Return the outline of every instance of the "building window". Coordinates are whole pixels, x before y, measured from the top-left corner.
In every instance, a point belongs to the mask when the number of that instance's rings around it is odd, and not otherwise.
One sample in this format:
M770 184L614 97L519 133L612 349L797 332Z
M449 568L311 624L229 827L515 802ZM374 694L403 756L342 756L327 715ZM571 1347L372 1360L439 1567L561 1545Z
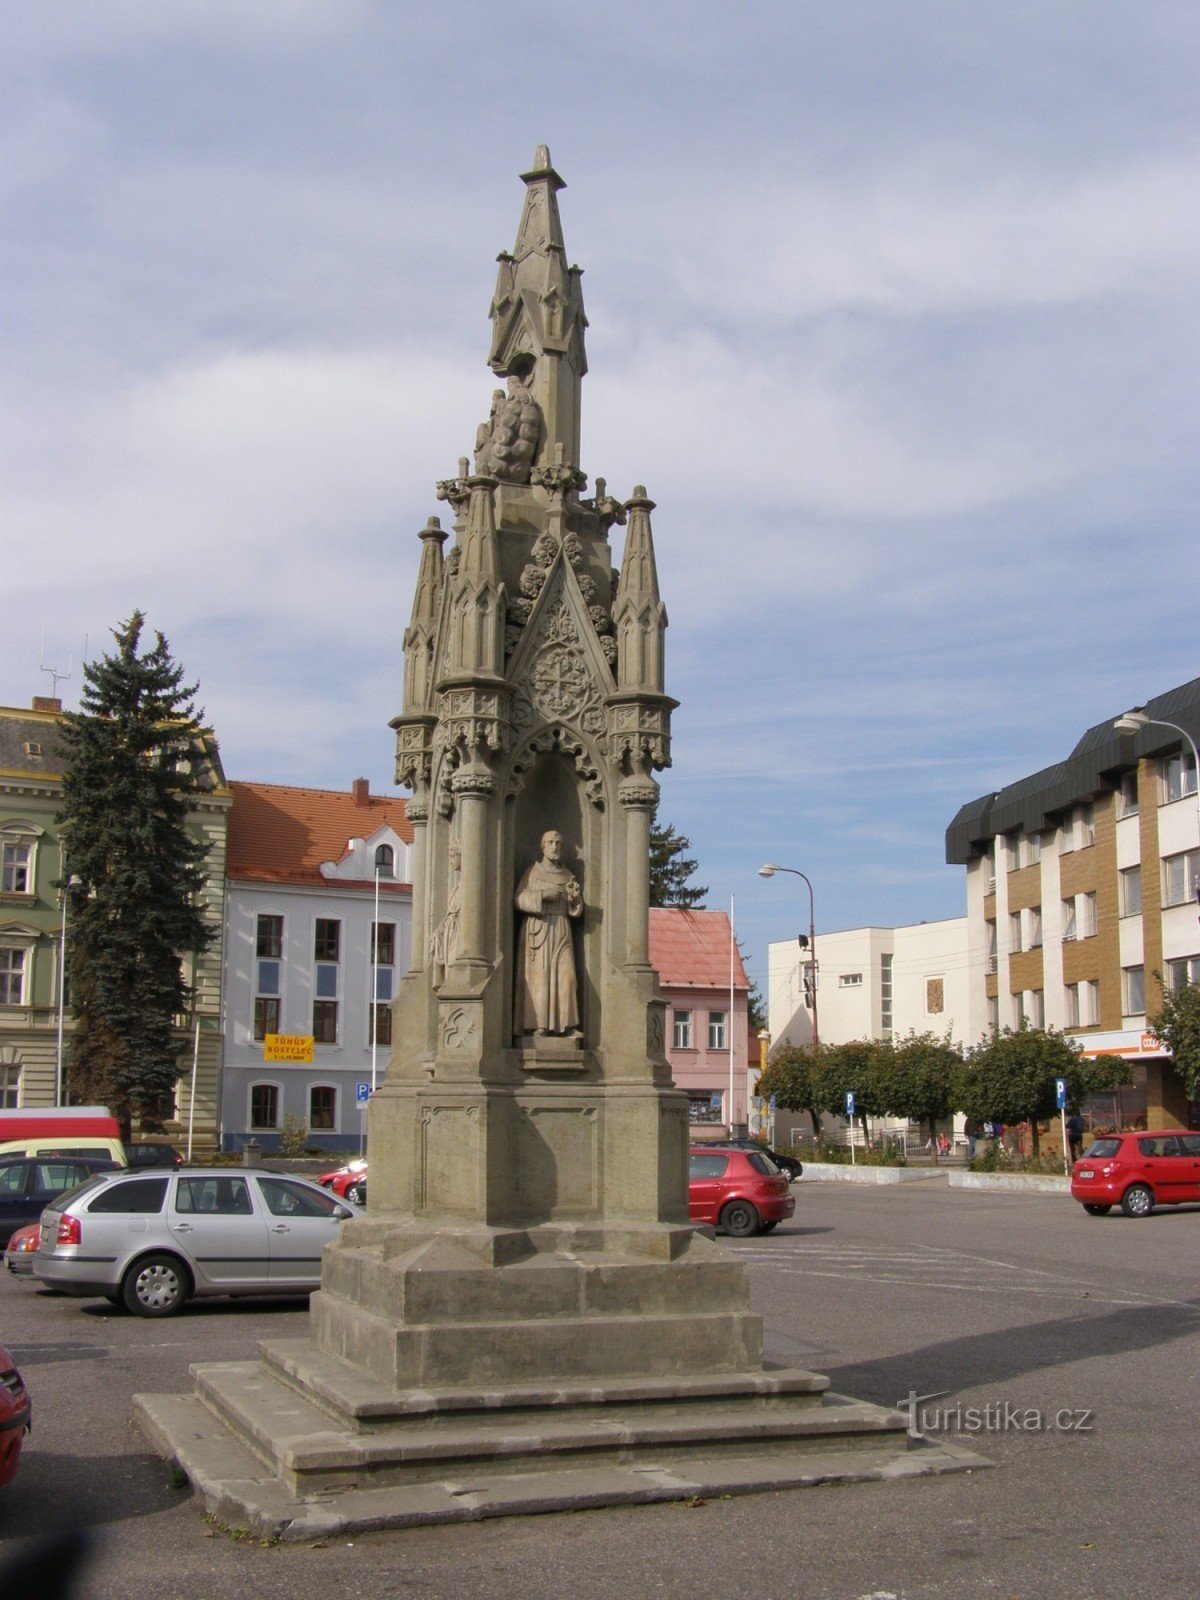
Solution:
M881 955L880 989L881 1011L881 1031L884 1037L890 1037L893 1027L892 978L893 956L889 953Z
M27 949L9 946L0 946L0 1005L20 1006L24 1003L27 962Z
M1142 879L1140 866L1135 866L1121 871L1119 875L1121 915L1126 916L1140 915L1142 911Z
M1009 920L1010 952L1019 953L1022 949L1022 924L1021 913L1010 913Z
M1080 849L1091 847L1095 844L1095 823L1094 806L1091 802L1080 807L1077 815L1078 829L1078 845Z
M1164 758L1160 764L1160 786L1163 803L1169 803L1196 793L1197 781L1195 758L1190 751Z
M1028 992L1029 1000L1027 1015L1030 1026L1037 1029L1044 1029L1045 1023L1044 989L1036 989Z
M374 1029L373 1044L391 1047L392 1042L392 1009L390 1003L375 1003L372 1008L372 1025Z
M1169 906L1182 904L1197 898L1197 886L1200 882L1200 851L1192 850L1163 859L1164 905Z
M1076 904L1074 897L1062 901L1061 909L1062 917L1062 942L1070 942L1075 940L1077 936Z
M855 988L863 986L863 974L860 972L846 973L839 976L839 986L842 988Z
M1143 1014L1145 1010L1144 985L1144 969L1142 964L1123 968L1124 1015L1134 1015Z
M1200 955L1170 960L1166 965L1167 989L1172 992L1176 992L1189 984L1200 984Z
M260 958L265 958L277 961L282 958L283 936L283 917L279 915L259 914L256 920L256 955Z
M708 1049L716 1051L722 1051L728 1048L727 1035L727 1011L709 1011L708 1018Z
M19 1105L20 1067L12 1065L0 1067L0 1109L16 1109Z
M721 1091L688 1091L689 1122L694 1125L710 1125L723 1123Z
M693 1048L692 1015L691 1010L680 1010L676 1009L673 1013L673 1046L677 1049L689 1049Z
M380 877L391 878L395 876L395 854L393 848L390 844L381 844L376 849L374 855L374 863L375 871Z
M1118 813L1121 818L1136 816L1139 810L1138 785L1138 776L1135 770L1122 775L1118 792Z
M1094 1025L1100 1022L1100 989L1098 980L1087 980L1081 984L1081 1025Z
M277 1085L264 1083L251 1086L250 1105L250 1119L252 1129L263 1130L275 1130L278 1126L278 1113L279 1093Z
M310 1088L309 1097L309 1128L314 1131L333 1131L336 1126L336 1090L333 1086L318 1085Z
M985 924L987 936L987 972L991 974L996 973L998 964L997 957L998 946L997 941L997 927L995 921L989 921Z
M395 966L395 943L396 925L392 922L372 924L372 947L373 961L381 966Z
M1067 1028L1077 1027L1081 1025L1080 1010L1080 985L1076 983L1065 985L1065 1024Z
M314 942L315 971L312 1031L315 1043L336 1044L338 1040L338 1000L340 989L340 924L339 920L318 918L315 923Z
M256 1041L263 1041L267 1034L276 1034L280 1033L280 1002L277 997L257 996L254 1002L254 1029L253 1036Z
M1007 839L1008 851L1009 871L1018 871L1022 864L1022 836L1017 832Z
M1078 937L1082 939L1096 936L1098 930L1097 907L1097 897L1094 890L1078 895L1076 903L1078 920Z
M315 1043L336 1045L338 1041L338 1002L333 1000L315 999L313 1005L313 1021L312 1032Z
M987 1009L988 1027L992 1033L999 1032L999 1001L998 996L989 996L987 1000Z
M32 847L27 843L5 842L0 851L0 891L11 894L30 894L32 890Z
M1043 941L1041 905L1027 909L1026 916L1028 931L1027 947L1032 950L1041 947Z
M336 920L317 918L315 924L314 947L314 957L317 962L337 963L340 958L340 922Z

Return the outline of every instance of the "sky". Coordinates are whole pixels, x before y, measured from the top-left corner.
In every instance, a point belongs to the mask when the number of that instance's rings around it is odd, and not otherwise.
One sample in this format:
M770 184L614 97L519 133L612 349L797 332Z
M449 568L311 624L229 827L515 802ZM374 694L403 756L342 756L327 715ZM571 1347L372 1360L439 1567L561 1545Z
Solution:
M438 0L58 0L0 11L0 550L4 550L0 702L18 706L54 688L75 705L82 657L108 648L111 628L140 607L194 679L231 778L343 788L358 774L391 793L392 733L421 529L489 407L488 312L498 251L512 247L534 147L545 142L568 186L559 198L569 259L582 264L589 330L581 468L622 498L647 485L669 626L666 688L680 701L660 815L689 837L711 905L734 907L747 965L765 989L766 944L808 927L801 880L756 875L772 859L812 880L818 931L952 918L966 909L963 870L944 864L944 831L961 804L1065 757L1083 729L1199 674L1196 568L1200 41L1193 4L1168 0L747 0L742 4Z

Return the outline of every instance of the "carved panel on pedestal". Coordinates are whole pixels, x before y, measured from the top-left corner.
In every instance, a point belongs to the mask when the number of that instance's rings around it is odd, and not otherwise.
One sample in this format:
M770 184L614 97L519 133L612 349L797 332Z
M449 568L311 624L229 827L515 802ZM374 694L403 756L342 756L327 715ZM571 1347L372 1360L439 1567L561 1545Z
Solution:
M594 1213L600 1202L598 1111L596 1104L551 1103L527 1106L521 1129L517 1167L520 1207L525 1214L537 1219Z
M480 1109L478 1105L426 1105L421 1112L419 1205L425 1210L470 1215L476 1210L478 1182L482 1159Z

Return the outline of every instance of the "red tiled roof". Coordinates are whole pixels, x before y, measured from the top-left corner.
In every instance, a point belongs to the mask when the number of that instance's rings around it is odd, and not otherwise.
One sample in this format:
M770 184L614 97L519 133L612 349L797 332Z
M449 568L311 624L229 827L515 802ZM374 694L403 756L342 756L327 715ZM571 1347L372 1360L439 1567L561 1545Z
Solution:
M339 791L234 781L228 784L234 798L228 817L227 874L233 878L273 881L325 883L319 868L323 862L339 861L345 856L350 838L369 838L381 827L388 824L403 841L411 844L413 831L403 799L369 795L364 780L357 780L353 789Z
M731 929L728 913L717 910L686 910L679 908L651 908L649 915L649 955L664 987L729 988ZM749 982L735 944L733 965L734 989L749 990Z

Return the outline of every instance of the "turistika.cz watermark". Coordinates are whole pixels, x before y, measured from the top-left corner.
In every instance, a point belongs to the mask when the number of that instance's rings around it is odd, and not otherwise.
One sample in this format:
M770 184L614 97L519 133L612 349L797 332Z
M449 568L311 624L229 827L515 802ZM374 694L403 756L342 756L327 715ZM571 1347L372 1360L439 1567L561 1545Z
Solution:
M980 1405L937 1406L929 1403L943 1398L952 1391L919 1394L912 1390L896 1407L908 1416L908 1435L915 1437L930 1433L956 1433L970 1435L1009 1433L1045 1434L1049 1433L1086 1434L1093 1431L1095 1412L1089 1408L1060 1408L1053 1410L1017 1405L1007 1401L990 1402Z

